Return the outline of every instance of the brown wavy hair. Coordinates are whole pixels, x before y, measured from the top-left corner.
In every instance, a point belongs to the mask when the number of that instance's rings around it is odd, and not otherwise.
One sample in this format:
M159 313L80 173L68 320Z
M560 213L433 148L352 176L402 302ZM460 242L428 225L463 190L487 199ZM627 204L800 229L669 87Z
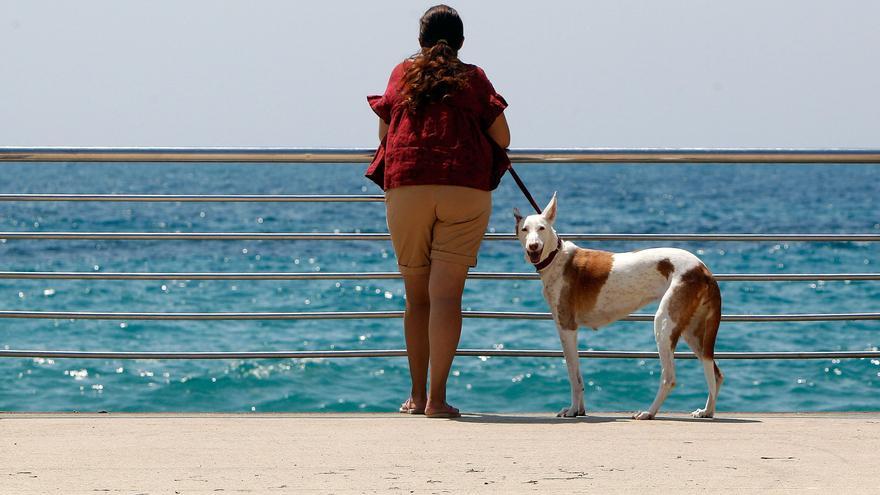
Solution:
M411 63L405 68L401 95L410 111L417 112L429 103L442 101L467 85L468 81L468 67L458 59L458 52L464 41L463 24L456 10L446 5L437 5L427 10L420 20L419 42L422 49L411 58Z

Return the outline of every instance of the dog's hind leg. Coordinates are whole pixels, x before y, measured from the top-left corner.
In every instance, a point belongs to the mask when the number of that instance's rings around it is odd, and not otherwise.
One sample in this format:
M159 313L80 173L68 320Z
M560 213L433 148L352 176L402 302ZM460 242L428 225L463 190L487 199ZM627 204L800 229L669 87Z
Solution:
M575 417L579 415L585 415L584 394L584 390L583 379L579 367L578 345L577 338L577 329L573 330L568 330L558 327L559 335L567 368L571 394L571 402L570 407L562 409L557 415L557 417Z
M699 359L703 367L705 377L708 389L708 395L705 407L692 412L693 418L710 418L714 417L716 406L717 398L724 378L714 358L714 352L707 356L705 345L701 338L703 336L686 333L684 337L689 346ZM702 321L698 324L705 325Z
M691 415L695 418L710 418L714 417L715 410L718 393L723 377L720 376L720 371L713 359L701 359L706 379L709 392L706 404L704 408L693 411ZM718 374L715 373L718 369Z
M724 378L714 358L714 348L721 317L721 305L720 292L714 279L707 279L703 310L695 321L694 325L685 332L684 337L689 346L700 360L702 364L708 388L708 395L706 404L704 408L693 411L692 416L696 418L710 418L714 417L717 399Z
M676 331L675 324L668 314L668 299L664 297L655 316L654 322L655 334L661 365L661 377L659 387L655 398L648 410L636 413L633 418L638 420L653 419L656 415L669 393L675 387L676 381L674 358L674 352L680 332Z

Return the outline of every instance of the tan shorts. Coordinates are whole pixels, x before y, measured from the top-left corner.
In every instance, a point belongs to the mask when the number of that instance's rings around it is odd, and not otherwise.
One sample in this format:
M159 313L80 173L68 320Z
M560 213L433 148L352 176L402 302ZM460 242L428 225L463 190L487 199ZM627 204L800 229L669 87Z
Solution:
M400 271L404 275L429 273L431 260L440 260L472 267L476 265L476 257L491 214L491 192L472 188L448 185L419 185L394 188L385 192L387 222Z

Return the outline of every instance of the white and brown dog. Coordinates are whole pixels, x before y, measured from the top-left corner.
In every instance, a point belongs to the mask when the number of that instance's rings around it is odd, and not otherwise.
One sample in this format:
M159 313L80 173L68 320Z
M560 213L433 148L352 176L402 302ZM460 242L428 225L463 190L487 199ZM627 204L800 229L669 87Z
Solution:
M674 353L678 340L682 337L702 363L709 392L705 407L692 412L693 417L705 418L714 416L717 395L724 378L714 359L714 347L721 316L721 298L719 288L711 272L695 255L681 249L661 248L622 253L583 249L559 238L553 228L557 210L556 193L541 213L524 217L515 208L516 232L530 262L537 268L543 285L543 294L551 309L561 341L571 387L571 406L559 412L558 416L573 417L585 414L583 380L579 369L577 334L578 327L583 325L596 329L625 317L635 310L655 301L660 301L654 320L654 332L662 368L659 390L649 410L634 414L634 419L653 419L675 383Z

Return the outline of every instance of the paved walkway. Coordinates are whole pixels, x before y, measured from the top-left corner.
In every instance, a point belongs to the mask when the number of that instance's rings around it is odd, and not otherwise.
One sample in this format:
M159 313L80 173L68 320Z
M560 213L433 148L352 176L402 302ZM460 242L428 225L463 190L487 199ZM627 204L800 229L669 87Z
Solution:
M717 420L694 420L682 415L666 414L654 421L636 422L620 414L600 414L575 420L561 420L548 414L528 415L471 414L457 420L436 420L397 414L6 414L0 414L0 491L4 494L130 494L419 493L798 493L809 490L818 493L880 493L880 413L852 414L721 414Z

